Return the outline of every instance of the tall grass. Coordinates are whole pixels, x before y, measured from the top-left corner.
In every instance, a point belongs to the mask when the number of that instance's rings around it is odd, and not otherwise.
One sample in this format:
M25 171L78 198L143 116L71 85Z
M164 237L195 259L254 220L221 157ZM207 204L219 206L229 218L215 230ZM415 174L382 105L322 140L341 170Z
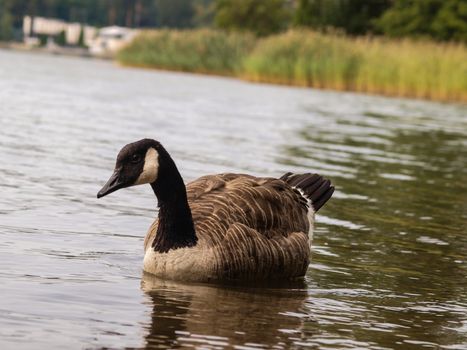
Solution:
M242 77L256 81L301 85L327 89L356 91L406 97L412 97L446 101L467 101L467 49L463 44L424 42L419 42L408 40L389 40L381 38L350 38L335 34L323 34L307 31L292 31L260 41L244 61L242 73Z
M234 75L241 69L241 65L246 54L251 51L255 43L255 37L250 34L228 33L217 31L203 29L190 31L184 30L169 30L147 31L143 32L138 36L127 46L119 52L117 58L122 64L202 73L230 75Z
M291 31L286 33L265 39L259 42L255 48L245 60L243 66L242 77L252 80L314 87L341 90L352 90L357 66L361 57L349 39L333 35L326 35L305 31Z
M467 47L462 44L404 40L391 40L365 37L351 38L336 34L322 34L306 30L295 30L262 39L256 39L251 35L228 33L210 30L178 31L161 30L143 33L138 37L118 55L118 60L125 64L177 70L238 76L247 80L314 87L326 89L354 91L395 96L423 98L444 101L454 101L467 102Z

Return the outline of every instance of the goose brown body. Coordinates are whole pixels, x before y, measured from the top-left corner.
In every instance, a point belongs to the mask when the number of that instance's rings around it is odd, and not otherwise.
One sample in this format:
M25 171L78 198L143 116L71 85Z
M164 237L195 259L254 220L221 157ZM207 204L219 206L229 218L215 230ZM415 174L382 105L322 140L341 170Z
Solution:
M188 280L234 280L283 279L300 277L304 275L309 264L311 240L314 212L300 192L292 187L284 180L272 178L259 178L242 174L221 174L201 177L186 186L189 203L198 240L197 246L185 249L193 251L191 256L174 252L169 259L170 253L155 254L151 249L157 231L158 219L151 227L145 239L145 251L147 255L144 266L146 271L160 276ZM189 271L184 271L186 265Z

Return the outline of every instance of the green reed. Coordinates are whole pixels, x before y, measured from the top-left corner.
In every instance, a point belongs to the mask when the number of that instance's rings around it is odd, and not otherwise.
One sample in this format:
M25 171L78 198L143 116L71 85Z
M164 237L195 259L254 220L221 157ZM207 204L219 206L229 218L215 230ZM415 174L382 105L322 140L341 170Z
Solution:
M253 81L315 87L325 89L365 92L395 96L423 98L444 101L454 101L467 102L467 49L465 45L453 43L438 43L427 41L400 40L366 37L352 38L337 34L322 34L307 30L294 30L262 39L243 33L229 33L205 29L203 30L181 31L164 30L143 32L128 46L119 53L118 59L122 64L213 74L232 75Z
M261 40L244 61L242 73L242 77L250 80L308 86L327 89L356 91L406 97L413 97L440 100L467 101L467 48L461 44L406 40L389 40L382 38L351 38L336 34L324 34L303 30L296 30Z
M203 29L199 30L168 30L144 31L134 39L131 43L118 53L117 59L122 64L165 69L213 74L232 75L236 74L241 67L245 55L252 50L255 43L255 36L248 34L228 33L212 30Z

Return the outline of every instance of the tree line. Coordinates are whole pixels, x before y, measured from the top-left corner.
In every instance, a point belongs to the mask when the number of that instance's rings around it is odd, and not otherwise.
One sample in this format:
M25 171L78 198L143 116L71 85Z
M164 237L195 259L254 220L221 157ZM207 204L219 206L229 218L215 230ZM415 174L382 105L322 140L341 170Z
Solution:
M142 28L179 28L214 27L237 31L250 31L262 37L285 30L291 27L307 27L321 31L339 31L351 35L384 35L394 37L426 37L438 40L467 42L467 0L0 0L0 40L21 40L23 16L28 15L62 19L66 21L85 23L99 27L113 25Z

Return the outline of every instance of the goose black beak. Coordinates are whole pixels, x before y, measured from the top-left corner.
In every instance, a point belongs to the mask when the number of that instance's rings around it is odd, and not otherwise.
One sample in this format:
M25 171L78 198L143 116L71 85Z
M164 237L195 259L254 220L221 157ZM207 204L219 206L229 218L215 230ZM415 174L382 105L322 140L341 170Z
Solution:
M120 169L116 169L107 182L103 187L97 194L97 198L100 198L105 196L115 191L124 187L124 183L120 180Z

